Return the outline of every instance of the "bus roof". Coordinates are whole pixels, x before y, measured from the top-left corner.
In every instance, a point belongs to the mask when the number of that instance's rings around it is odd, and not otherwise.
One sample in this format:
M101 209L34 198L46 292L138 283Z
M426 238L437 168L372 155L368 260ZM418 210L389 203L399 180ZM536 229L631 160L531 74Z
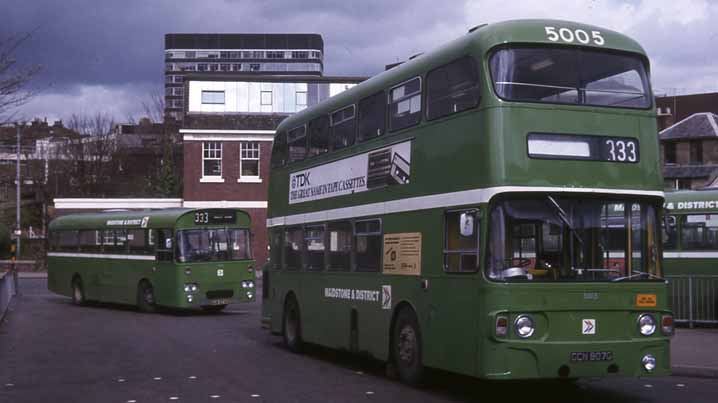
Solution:
M635 53L645 56L645 51L638 42L618 32L595 26L568 21L544 19L526 19L481 25L460 37L431 51L413 58L398 66L378 74L359 84L320 103L293 115L284 120L277 128L277 133L291 129L317 117L353 104L357 100L390 88L425 72L468 54L482 56L496 46L512 43L576 46L615 50ZM598 45L591 40L587 45L576 42L571 43L549 40L545 27L567 28L573 32L580 29L586 32L590 37L593 31L598 31L603 39L604 45Z
M121 211L71 214L55 218L49 225L49 230L76 229L110 229L114 228L118 229L139 228L173 228L180 217L190 212L212 210L214 209L200 209L178 208L176 209L168 209L145 211ZM235 209L218 209L221 210L234 210L246 215L243 211Z

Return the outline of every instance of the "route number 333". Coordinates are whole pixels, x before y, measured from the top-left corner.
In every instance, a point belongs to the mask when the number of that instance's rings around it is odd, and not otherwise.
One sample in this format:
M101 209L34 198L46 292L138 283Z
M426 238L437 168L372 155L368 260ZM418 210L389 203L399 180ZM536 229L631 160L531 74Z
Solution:
M545 30L548 40L555 42L560 40L564 42L571 43L578 42L582 44L587 44L592 43L601 46L605 44L605 41L600 31L591 30L590 33L582 29L577 29L573 30L564 27L558 28L551 26L546 26Z

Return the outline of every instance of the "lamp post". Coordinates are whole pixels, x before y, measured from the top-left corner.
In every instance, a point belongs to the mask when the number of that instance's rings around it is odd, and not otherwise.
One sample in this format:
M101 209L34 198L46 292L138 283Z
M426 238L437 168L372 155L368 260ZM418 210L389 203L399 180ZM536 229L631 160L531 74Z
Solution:
M21 251L21 180L20 168L21 146L21 129L19 124L16 124L17 143L16 152L17 150L16 159L16 228L15 232L16 238L16 255L19 259Z

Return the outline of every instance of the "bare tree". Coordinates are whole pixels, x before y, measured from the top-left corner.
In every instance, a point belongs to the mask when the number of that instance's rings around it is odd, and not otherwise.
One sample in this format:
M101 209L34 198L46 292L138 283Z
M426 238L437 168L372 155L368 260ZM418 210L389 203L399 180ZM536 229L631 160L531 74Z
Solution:
M31 37L30 33L13 35L7 37L0 37L0 124L8 122L13 120L15 114L10 112L27 102L35 93L27 87L32 78L36 76L41 70L41 66L37 65L19 66L15 57L17 50Z
M110 185L112 176L117 172L120 162L115 158L118 148L117 137L113 131L115 124L113 119L108 114L98 113L92 116L72 115L68 123L67 128L81 135L76 138L66 140L61 146L56 147L59 161L64 161L64 166L67 171L65 176L69 181L69 185L78 195L85 195L102 196L105 192L105 187Z
M144 114L148 118L154 123L160 123L164 121L165 106L165 102L164 97L159 90L155 89L149 94L149 100L142 101L142 106Z

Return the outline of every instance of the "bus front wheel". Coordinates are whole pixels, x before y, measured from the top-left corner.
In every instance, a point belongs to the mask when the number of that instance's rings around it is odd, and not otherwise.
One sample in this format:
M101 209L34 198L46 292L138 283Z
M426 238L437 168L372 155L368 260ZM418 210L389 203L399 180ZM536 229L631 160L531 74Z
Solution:
M148 281L143 281L138 284L137 303L138 308L141 312L150 313L155 312L156 309L154 293L152 285Z
M73 304L78 306L86 304L85 296L81 278L79 276L75 276L72 281L72 300Z
M301 352L302 348L301 331L301 323L299 306L294 296L290 295L285 304L283 319L283 336L284 342L290 351L297 353Z
M421 346L421 334L416 316L411 309L404 308L399 312L392 330L392 359L399 377L404 382L408 384L415 385L420 384L423 373L422 355Z

